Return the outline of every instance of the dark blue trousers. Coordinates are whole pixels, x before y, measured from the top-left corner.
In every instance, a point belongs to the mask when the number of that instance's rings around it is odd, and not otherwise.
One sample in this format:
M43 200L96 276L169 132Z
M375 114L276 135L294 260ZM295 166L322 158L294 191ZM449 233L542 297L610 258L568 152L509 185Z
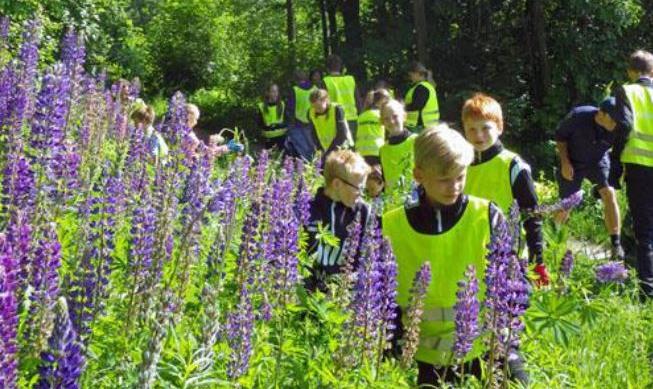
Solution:
M653 167L649 167L635 164L625 164L625 180L627 187L627 198L633 221L633 228L635 237L637 244L637 270L641 288L643 293L646 297L653 298Z

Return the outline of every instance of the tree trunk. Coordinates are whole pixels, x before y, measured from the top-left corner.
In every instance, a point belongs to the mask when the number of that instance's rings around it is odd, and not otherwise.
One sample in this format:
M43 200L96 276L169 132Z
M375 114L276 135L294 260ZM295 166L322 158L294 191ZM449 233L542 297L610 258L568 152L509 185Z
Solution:
M547 56L546 29L546 23L543 4L543 0L527 0L527 38L529 42L529 57L531 64L531 77L530 88L534 106L537 108L544 106L545 101L551 82L551 74Z
M296 30L294 9L293 0L286 0L287 33L287 37L289 48L289 57L291 67L294 71L296 62L295 44L296 42Z
M326 0L318 0L320 11L321 20L322 36L323 50L325 59L330 53L329 36L329 32L327 22L327 17Z
M417 41L417 56L419 61L424 64L428 67L427 60L428 57L427 52L426 44L427 40L427 30L424 0L413 0L414 29L415 29Z
M359 80L363 80L365 74L363 64L363 47L362 30L360 20L360 0L342 0L340 3L344 24L345 42L343 54L343 60L348 65L349 73L354 75Z
M339 41L337 25L337 12L338 0L326 0L328 21L329 33L330 53L339 53Z
M293 0L286 0L287 25L287 37L289 44L294 45L296 38L296 27L295 20L294 7Z

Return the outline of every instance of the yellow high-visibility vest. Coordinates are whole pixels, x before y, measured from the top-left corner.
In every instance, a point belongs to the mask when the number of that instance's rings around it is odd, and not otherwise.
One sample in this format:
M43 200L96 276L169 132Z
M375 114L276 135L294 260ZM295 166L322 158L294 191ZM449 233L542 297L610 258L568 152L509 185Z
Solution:
M295 94L295 111L294 115L296 120L304 124L308 124L308 111L311 105L310 102L310 94L314 91L318 89L314 86L307 90L294 85L293 89Z
M339 104L343 107L345 114L345 119L348 121L356 120L358 118L355 95L356 83L354 77L350 75L327 75L323 80L327 90L331 102Z
M390 211L383 216L382 226L384 235L389 239L397 261L398 270L397 304L404 309L408 306L411 286L416 273L425 261L431 262L432 276L424 301L424 311L420 325L420 342L415 356L416 360L438 365L445 365L451 362L451 352L454 341L455 326L454 322L455 314L453 307L456 302L457 283L463 278L467 266L472 265L476 268L476 275L479 281L479 300L483 299L485 292L486 247L490 241L491 230L489 216L489 201L469 196L469 201L460 220L449 230L441 234L429 235L415 231L408 220L405 207L400 207ZM469 360L481 355L483 348L482 343L477 341L465 359Z
M653 167L653 88L635 84L629 85L624 85L624 91L632 109L633 121L633 127L629 134L623 151L621 155L621 162L651 167Z
M281 105L281 113L277 112L277 106L267 106L262 102L258 104L258 107L263 119L264 124L267 126L271 126L275 125L282 124L284 120L285 104L282 100ZM263 129L263 137L268 139L275 138L285 135L287 131L287 128L277 128L279 129L267 130Z
M402 180L412 180L412 172L414 165L414 145L417 135L412 133L409 137L399 144L392 144L386 143L380 148L379 155L385 183L386 193L390 193L398 187L402 186Z
M322 115L316 115L314 108L309 108L309 116L317 136L317 138L323 151L327 150L333 142L337 134L336 111L337 104L333 103L329 103L326 114Z
M357 131L355 145L357 152L363 156L373 156L378 157L380 148L382 147L385 141L384 136L384 128L381 123L380 112L378 109L371 109L362 113L358 118L358 129Z
M497 204L504 213L508 213L514 199L512 192L510 164L518 155L508 150L504 149L497 155L491 159L476 165L472 165L468 167L467 172L466 184L464 189L464 193L489 200Z
M406 126L412 129L417 128L420 116L421 116L424 129L425 128L433 124L437 124L440 118L438 101L435 87L429 81L421 81L412 87L407 93L405 97L405 102L407 106L413 102L413 95L416 88L421 85L429 90L429 96L425 105L420 111L408 111L407 114Z

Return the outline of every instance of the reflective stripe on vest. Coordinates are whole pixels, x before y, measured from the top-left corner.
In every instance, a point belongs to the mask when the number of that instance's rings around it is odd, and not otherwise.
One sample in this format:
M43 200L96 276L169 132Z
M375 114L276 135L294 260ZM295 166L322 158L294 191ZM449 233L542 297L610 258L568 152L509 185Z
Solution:
M271 126L275 125L282 124L284 119L285 104L282 100L281 105L281 111L279 115L277 115L277 106L267 106L262 102L258 104L259 110L263 119L264 124L267 126ZM276 129L269 130L263 129L262 131L263 137L268 139L282 136L286 134L287 130L286 128L280 128Z
M383 234L389 239L396 257L398 268L397 304L405 310L409 302L412 283L416 273L425 261L431 262L432 276L424 301L424 313L420 327L420 344L414 359L438 365L444 365L450 362L452 341L454 332L454 312L453 307L456 302L457 283L463 278L466 267L473 264L476 268L480 291L479 296L482 301L485 291L484 281L486 264L486 247L490 240L489 201L469 196L469 200L463 214L457 224L444 233L435 235L422 234L414 230L408 220L404 206L385 213L382 223ZM471 359L481 354L483 345L476 341L473 348L467 357Z
M633 121L633 126L621 156L621 162L653 167L653 87L646 87L638 84L624 85L624 91L632 109Z
M505 149L488 161L475 165L471 165L467 170L467 175L464 193L492 201L497 204L504 213L508 212L513 200L510 166L513 160L518 157L517 154Z
M381 123L380 116L380 111L377 109L373 109L363 112L358 118L358 126L355 144L356 150L363 156L379 156L379 150L383 145L385 141L384 136L384 128Z
M379 155L385 183L386 193L390 193L395 190L404 187L409 188L409 184L412 180L412 172L414 165L414 145L417 134L412 134L402 142L398 144L391 144L387 143L382 146L379 151Z
M345 112L345 118L347 121L356 120L358 117L356 104L355 91L356 86L355 79L350 75L327 75L323 80L327 90L331 102L336 103L342 106Z
M405 99L406 106L407 105L411 104L413 100L413 96L415 89L420 85L428 89L429 95L426 104L420 111L408 111L407 114L406 126L413 128L418 126L420 116L422 119L422 126L426 127L433 124L437 124L440 116L439 113L439 108L436 91L435 87L428 81L421 81L410 89L407 93Z
M311 105L310 102L310 95L314 90L318 89L314 86L307 90L294 85L293 89L295 94L295 109L294 116L296 120L302 122L300 123L308 124L308 111Z
M329 103L326 114L322 115L316 115L312 106L309 110L309 116L314 128L318 140L323 150L325 151L330 147L334 140L337 132L336 111L337 104Z

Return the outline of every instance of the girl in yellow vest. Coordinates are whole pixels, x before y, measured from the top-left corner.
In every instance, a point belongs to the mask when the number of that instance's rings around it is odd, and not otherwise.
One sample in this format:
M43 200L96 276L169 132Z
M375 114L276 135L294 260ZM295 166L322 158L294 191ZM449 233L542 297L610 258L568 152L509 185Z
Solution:
M407 117L406 125L412 132L419 132L424 128L438 123L440 116L436 90L431 71L419 62L414 62L409 66L408 77L413 84L406 94L404 100L406 105Z
M310 94L311 107L309 110L309 120L315 144L318 150L322 150L324 159L330 153L338 148L348 148L352 142L344 111L340 105L330 102L328 92L323 89L318 89Z
M358 116L358 129L355 141L355 145L356 151L364 157L367 163L371 166L379 164L379 151L381 147L385 142L385 135L381 119L380 108L389 101L390 96L387 90L383 89L379 89L374 91L370 91L366 96L365 103L365 110Z
M411 175L413 167L413 146L417 135L405 129L404 125L406 118L406 113L402 104L396 100L391 100L381 108L381 119L385 130L387 141L380 149L379 153L385 184L385 188L386 194L392 194L396 191L408 192L411 187Z
M279 89L277 85L273 83L268 86L264 96L263 101L258 104L258 110L257 123L261 131L262 136L265 142L265 148L277 147L280 151L283 147L287 129L286 108L284 103L280 96Z
M418 385L435 385L442 381L452 381L454 377L448 364L452 362L451 353L454 340L454 305L456 301L457 282L462 279L467 266L474 266L479 282L479 297L482 301L485 292L486 250L493 230L503 217L499 208L490 201L463 194L467 169L473 159L473 148L459 133L443 124L424 130L416 139L414 145L414 179L419 184L416 199L384 214L382 222L383 234L389 239L397 261L398 271L397 303L403 311L408 305L413 277L426 260L434 271L425 296L419 343L415 356L418 367ZM464 371L480 377L481 371L478 359L483 356L485 346L477 340L466 359L470 366Z
M523 161L519 155L504 148L499 138L503 131L503 119L501 107L495 99L479 92L465 102L462 112L462 120L466 139L475 147L474 160L468 170L465 193L493 201L501 208L504 213L508 212L515 199L521 211L533 210L538 204L538 200L530 170L530 166ZM550 281L548 271L543 261L543 241L541 216L526 216L523 221L526 232L526 240L530 262L535 264L534 270L538 278L535 282L540 285L547 285Z

